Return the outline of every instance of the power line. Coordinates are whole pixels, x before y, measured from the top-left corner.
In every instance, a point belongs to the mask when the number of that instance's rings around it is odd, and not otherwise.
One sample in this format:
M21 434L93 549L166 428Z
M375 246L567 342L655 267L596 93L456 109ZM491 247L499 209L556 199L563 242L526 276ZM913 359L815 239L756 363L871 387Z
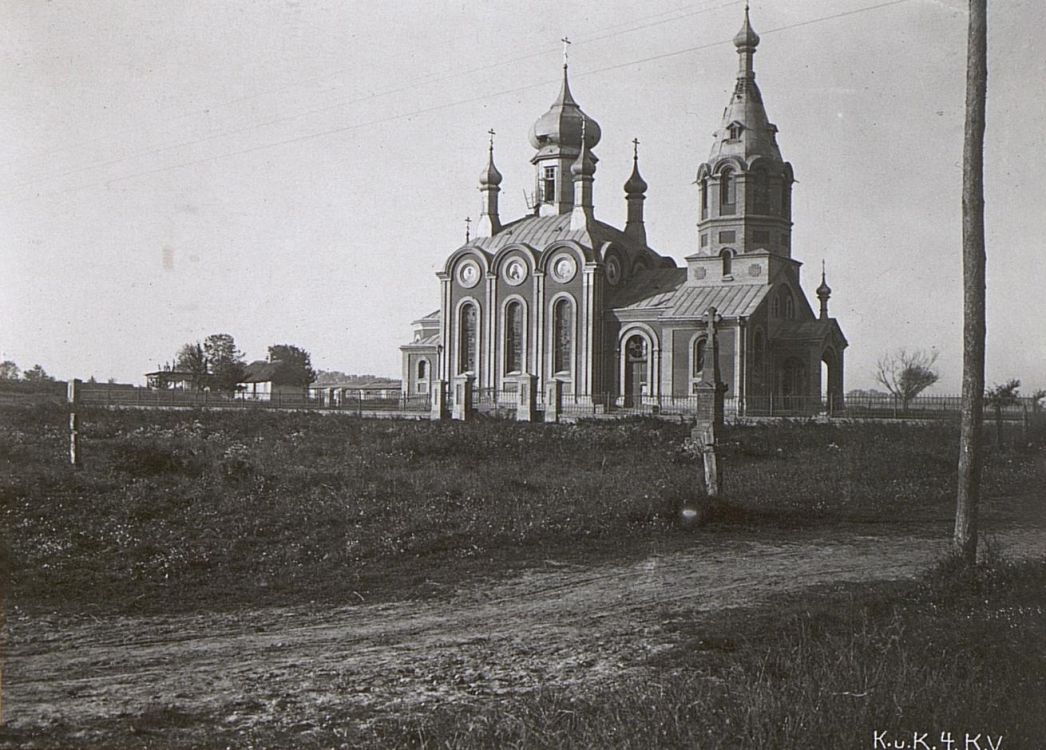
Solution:
M118 164L128 160L205 143L226 137L246 133L301 118L411 90L425 84L430 85L477 72L481 72L546 55L547 49L506 60L436 77L429 76L414 81L396 89L391 89L353 99L336 101L327 105L229 130L222 130L202 137L145 149L104 161L96 162L53 174L36 177L9 187L15 190L36 184ZM688 13L665 20L631 27L621 31L579 41L579 45L607 39L694 15L698 15L738 4L738 0L732 0L725 4Z
M557 80L546 80L482 95L448 102L365 122L342 126L237 150L222 153L143 171L120 176L100 182L94 182L48 193L56 195L73 192L101 185L107 186L128 180L256 152L382 124L502 96L519 93L534 88L558 84ZM732 44L732 38L703 44L593 69L588 71L574 73L575 78L586 77L645 63L658 61L716 47ZM912 0L889 0L885 2L793 23L760 32L764 36L907 3Z
M350 105L411 90L423 85L428 85L532 59L546 55L555 48L549 47L522 55L458 71L451 71L441 74L429 74L415 79L400 88L388 90L353 99L343 99L323 108L310 110L286 117L230 131L222 131L199 141L191 141L164 146L160 149L177 148L220 137L239 133L346 105ZM621 35L739 4L742 0L732 0L711 8L705 0L703 9L640 25L618 24L607 27L602 31L622 30L600 36L580 40L576 43L581 45ZM302 81L222 102L208 104L204 108L169 118L167 122L172 123L201 115L209 115L211 110L225 108L273 94L289 90L301 85ZM130 127L116 134L110 133L89 140L23 156L3 162L0 166L7 166L29 158L41 158L93 144L133 132ZM152 151L139 151L118 159L93 164L53 175L47 175L16 186L21 187L43 179L54 179L98 167L108 166L123 159L150 154ZM650 15L646 18L655 18L694 8L692 4ZM344 68L330 72L327 77L352 70ZM157 118L167 116L162 112Z

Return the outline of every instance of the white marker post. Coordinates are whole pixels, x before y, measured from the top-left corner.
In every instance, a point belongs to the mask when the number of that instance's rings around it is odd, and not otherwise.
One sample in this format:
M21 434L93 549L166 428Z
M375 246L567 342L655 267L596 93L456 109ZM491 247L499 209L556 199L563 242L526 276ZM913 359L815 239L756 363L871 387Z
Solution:
M70 408L69 421L70 446L69 453L71 465L77 468L82 466L79 448L79 417L78 408L80 397L80 387L83 382L79 379L73 379L68 382L67 389L67 400Z

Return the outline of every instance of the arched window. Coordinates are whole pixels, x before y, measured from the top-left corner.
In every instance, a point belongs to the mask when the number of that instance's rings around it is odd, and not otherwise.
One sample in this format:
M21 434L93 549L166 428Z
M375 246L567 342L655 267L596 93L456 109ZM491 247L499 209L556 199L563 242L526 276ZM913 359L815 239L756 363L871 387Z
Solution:
M700 338L695 341L692 362L692 378L697 379L702 378L702 373L704 369L706 356L706 348L707 338Z
M722 264L722 276L725 277L731 276L732 272L732 260L733 254L730 249L724 249L720 252L720 256Z
M518 301L510 301L505 308L505 373L521 372L523 368L523 305Z
M754 183L753 212L760 214L766 214L770 213L770 202L769 179L767 172L763 169L757 169L754 173Z
M552 338L553 352L553 372L570 372L571 363L573 336L573 310L570 301L565 298L561 298L553 306L553 334Z
M786 319L791 320L795 319L795 302L790 290L785 297L784 302L784 315Z
M734 213L735 209L736 195L736 182L733 171L730 167L723 169L720 175L720 213Z
M707 179L702 179L700 183L701 219L707 218L708 208L708 183Z
M781 215L787 217L790 211L789 205L790 193L790 186L787 178L783 178L781 184L780 209Z
M423 359L418 361L417 366L417 380L423 380L427 379L428 375L428 366L429 364L427 360Z
M459 334L459 349L458 372L475 372L477 359L477 312L475 304L464 304L460 311Z

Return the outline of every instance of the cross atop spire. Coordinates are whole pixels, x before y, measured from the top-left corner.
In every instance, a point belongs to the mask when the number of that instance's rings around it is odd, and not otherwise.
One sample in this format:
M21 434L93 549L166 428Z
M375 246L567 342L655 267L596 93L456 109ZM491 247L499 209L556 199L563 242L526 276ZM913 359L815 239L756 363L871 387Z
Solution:
M467 216L465 220L466 227L465 238L466 243L470 242L471 237L470 236L471 222L472 222L471 218Z
M493 151L494 137L496 134L493 128L488 130L489 138L489 148L491 152Z
M634 150L634 161L638 161L638 146L640 142L637 137L632 140Z
M563 46L563 65L565 69L568 64L568 47L571 43L568 37L564 36L560 41L562 42Z

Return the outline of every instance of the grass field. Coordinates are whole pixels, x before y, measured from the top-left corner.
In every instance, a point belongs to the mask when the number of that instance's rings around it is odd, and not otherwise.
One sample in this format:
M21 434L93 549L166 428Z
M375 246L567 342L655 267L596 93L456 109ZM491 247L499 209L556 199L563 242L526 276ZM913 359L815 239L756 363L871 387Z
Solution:
M83 470L74 470L66 464L66 419L59 407L5 411L0 430L0 500L9 537L12 599L22 607L97 612L345 599L379 584L393 568L407 587L419 558L464 561L511 547L573 546L580 540L671 533L683 501L702 501L698 463L681 448L688 429L679 423L637 420L551 427L490 420L468 424L369 420L312 414L88 410L82 419ZM812 526L846 522L915 523L948 517L952 511L957 443L952 426L788 424L733 428L723 446L728 501L706 508L710 525ZM1035 482L1034 447L994 455L984 473L987 496L1017 492Z
M87 410L82 419L83 469L67 466L66 414L58 407L6 408L0 415L0 510L4 518L5 604L30 615L92 617L316 603L329 605L424 596L431 581L509 574L527 560L559 555L624 555L636 539L675 540L741 533L781 537L791 530L947 526L954 511L956 425L790 423L729 428L723 444L726 498L711 504L702 495L699 466L685 448L686 425L645 419L552 426L485 420L466 424L368 420L320 414ZM621 684L595 691L541 691L469 706L454 706L329 734L312 746L541 747L872 747L871 727L901 731L1010 732L1008 747L1032 747L1015 740L1046 736L1046 656L1043 645L1046 564L990 562L976 571L943 570L918 583L865 585L783 597L770 608L697 616L679 625L687 646L663 656L658 684ZM991 449L984 476L984 516L993 526L1043 524L1044 441L1035 433ZM290 737L258 729L251 747L295 747ZM677 515L685 502L703 509L699 528L680 528ZM213 727L214 746L248 746ZM132 736L114 735L117 745L137 746ZM839 713L858 719L840 729ZM41 738L9 735L12 744Z

